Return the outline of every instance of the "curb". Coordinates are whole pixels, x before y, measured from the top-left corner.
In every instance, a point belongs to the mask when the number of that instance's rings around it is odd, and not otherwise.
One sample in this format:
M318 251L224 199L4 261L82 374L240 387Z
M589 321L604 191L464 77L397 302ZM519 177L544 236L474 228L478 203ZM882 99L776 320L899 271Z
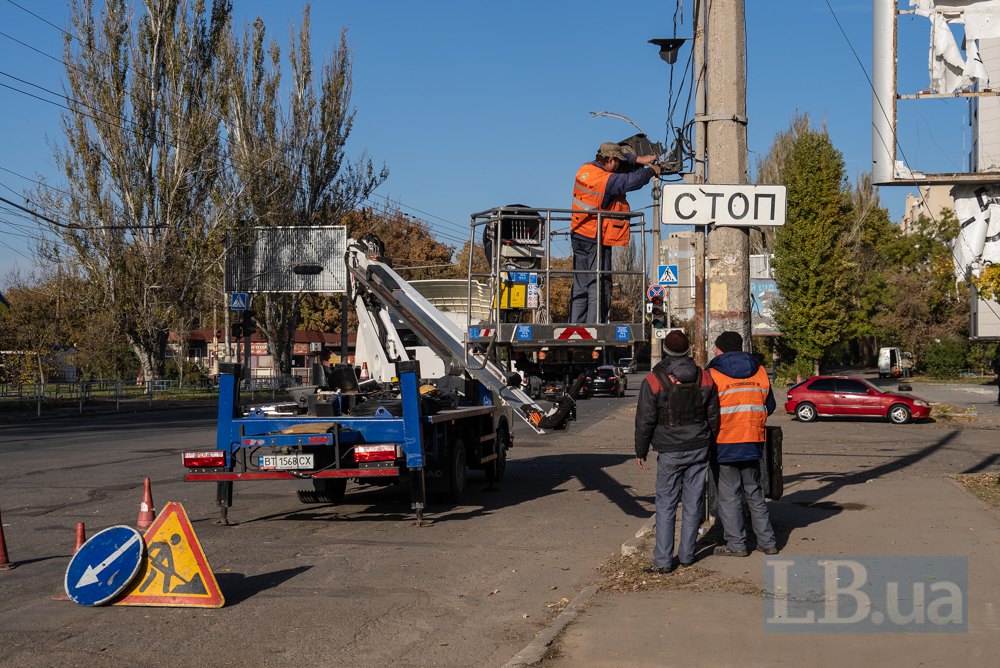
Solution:
M590 585L582 590L552 622L541 631L519 652L506 663L502 668L521 668L534 665L541 661L552 644L572 621L578 616L581 610L600 589L599 585ZM645 538L655 531L655 515L646 520L633 537L623 542L620 548L622 556L630 556L639 552L643 545Z
M542 660L549 647L561 633L578 615L581 609L599 590L599 586L591 585L582 590L550 624L536 635L534 639L523 649L502 666L505 668L520 668L536 664Z

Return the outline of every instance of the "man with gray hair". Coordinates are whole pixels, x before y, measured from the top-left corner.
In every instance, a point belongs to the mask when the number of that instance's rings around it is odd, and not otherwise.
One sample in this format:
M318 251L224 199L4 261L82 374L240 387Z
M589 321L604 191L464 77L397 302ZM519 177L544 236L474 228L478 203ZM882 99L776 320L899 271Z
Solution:
M611 270L612 246L628 246L630 237L630 220L626 215L630 210L625 194L642 188L653 176L662 173L655 156L649 155L636 157L614 141L600 144L595 160L580 167L575 178L572 203L571 240L574 256L574 270L591 272L575 274L569 305L569 319L571 323L595 323L608 321L613 278L610 273L602 276L600 283L600 309L598 309L598 284L596 272L598 267L598 251L600 251L600 271ZM631 162L645 167L621 174L621 168ZM602 216L598 227L598 210L620 215Z
M689 340L682 330L676 329L668 333L662 344L663 358L644 379L640 388L636 413L634 444L638 467L645 470L645 460L651 446L657 453L655 539L652 566L645 569L649 573L669 574L675 567L673 557L676 513L678 501L683 505L681 531L677 552L680 566L689 566L694 560L698 529L703 515L703 493L709 462L709 447L718 432L720 423L719 398L711 374L700 369L691 358Z

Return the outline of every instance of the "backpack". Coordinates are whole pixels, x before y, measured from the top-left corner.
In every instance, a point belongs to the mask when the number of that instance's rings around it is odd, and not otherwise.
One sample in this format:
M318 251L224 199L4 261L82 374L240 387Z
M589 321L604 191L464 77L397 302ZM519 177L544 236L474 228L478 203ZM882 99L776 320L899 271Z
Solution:
M697 378L690 382L681 382L672 374L666 374L662 368L656 367L653 371L663 390L664 397L659 403L658 420L660 424L671 427L685 425L702 424L706 422L704 407L704 399L701 392L702 376L703 371L699 368Z

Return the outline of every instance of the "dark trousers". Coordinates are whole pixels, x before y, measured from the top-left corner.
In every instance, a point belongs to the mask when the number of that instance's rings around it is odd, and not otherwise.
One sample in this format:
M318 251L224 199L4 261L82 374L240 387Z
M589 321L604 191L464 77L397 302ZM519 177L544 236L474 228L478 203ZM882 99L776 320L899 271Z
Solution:
M752 524L758 547L762 549L776 547L776 539L769 518L769 513L760 482L760 467L758 461L720 463L712 459L712 471L718 491L718 515L723 527L726 543L732 550L743 551L747 550L747 541L742 506L744 497L749 508Z
M608 321L613 278L610 273L601 277L600 309L598 309L597 273L575 274L570 298L569 321L573 323L603 323ZM602 246L599 253L596 240L572 232L571 241L574 256L573 261L573 269L579 271L596 272L599 255L601 270L611 270L612 246Z

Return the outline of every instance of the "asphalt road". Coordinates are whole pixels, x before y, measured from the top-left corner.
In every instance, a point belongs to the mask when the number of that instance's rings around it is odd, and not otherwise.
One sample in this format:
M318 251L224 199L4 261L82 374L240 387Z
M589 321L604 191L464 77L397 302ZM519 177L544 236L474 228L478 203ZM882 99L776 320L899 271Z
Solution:
M641 376L633 376L625 399L596 398L580 402L578 421L567 431L539 437L517 428L505 479L493 490L475 473L467 499L459 505L430 504L430 526L415 527L406 489L350 487L343 505L299 505L295 493L298 483L270 481L237 484L230 526L218 525L214 484L184 483L179 452L213 444L214 415L205 409L51 420L0 426L0 503L9 557L20 566L0 575L0 666L274 666L301 665L501 666L519 651L559 612L561 598L571 599L596 579L595 570L652 514L653 470L639 472L631 455L635 394ZM878 421L826 420L811 424L795 423L779 409L771 422L784 426L786 497L771 508L783 544L792 539L804 508L815 523L848 510L828 501L843 486L899 476L936 476L951 472L998 470L996 422L983 425L936 423L897 426ZM111 525L136 523L144 476L151 477L156 508L174 500L184 504L227 601L222 609L84 607L56 599L73 548L75 523L85 521L89 535Z
M6 666L347 665L461 666L500 665L518 652L559 609L560 598L571 598L593 578L595 566L611 555L650 513L650 488L632 488L631 426L635 388L623 399L595 398L580 403L579 419L569 430L540 437L518 428L504 481L492 489L474 472L467 499L459 506L430 501L424 528L413 525L407 489L351 487L342 505L300 505L294 492L302 483L270 481L237 484L230 516L237 526L218 525L214 484L184 482L179 452L213 445L214 415L205 409L61 419L0 427L0 503L9 558L19 567L0 574L0 665ZM222 609L84 607L57 599L73 548L75 523L85 521L88 536L115 524L135 524L145 476L151 477L155 507L177 500L184 505L227 601Z

